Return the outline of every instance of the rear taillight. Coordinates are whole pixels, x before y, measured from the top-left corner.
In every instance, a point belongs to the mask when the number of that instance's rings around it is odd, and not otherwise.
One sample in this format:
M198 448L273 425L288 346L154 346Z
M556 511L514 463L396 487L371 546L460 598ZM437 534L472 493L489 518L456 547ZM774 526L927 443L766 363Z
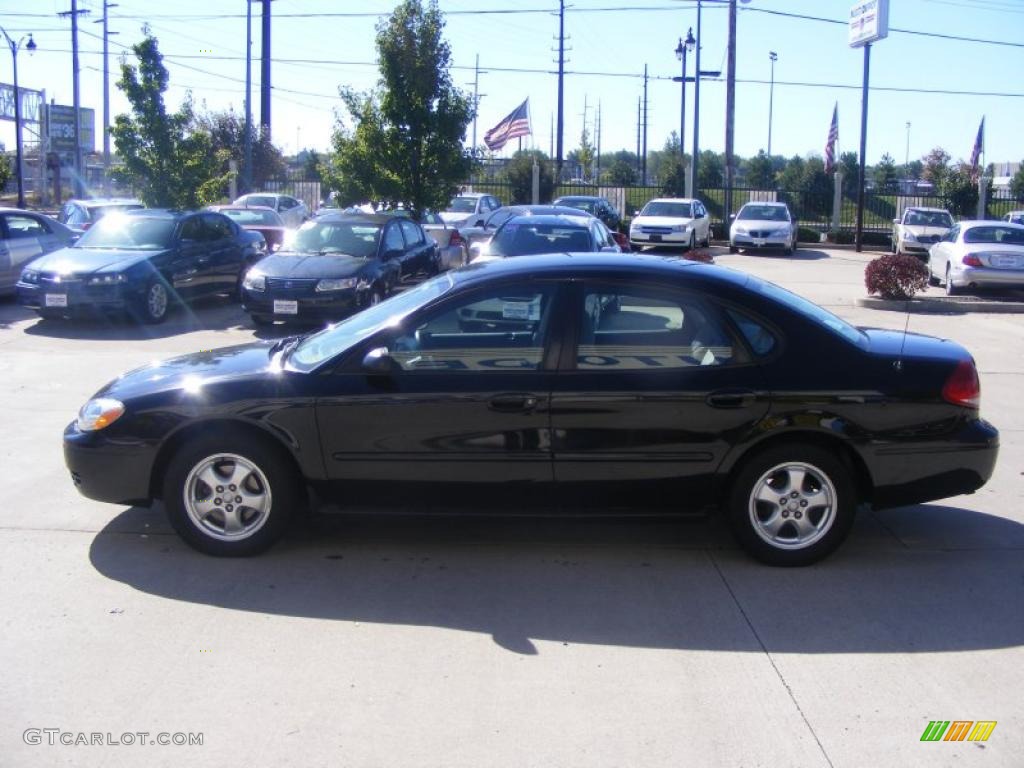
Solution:
M92 226L92 222L88 221L82 223L81 227L83 231L88 229Z
M980 383L975 365L972 359L960 362L944 384L942 391L942 398L953 404L971 408L978 408L980 403Z
M453 230L450 238L449 245L454 246L460 246L465 244L465 240L461 235L458 230Z
M983 266L982 262L977 254L969 253L962 258L962 264L973 267L979 267Z

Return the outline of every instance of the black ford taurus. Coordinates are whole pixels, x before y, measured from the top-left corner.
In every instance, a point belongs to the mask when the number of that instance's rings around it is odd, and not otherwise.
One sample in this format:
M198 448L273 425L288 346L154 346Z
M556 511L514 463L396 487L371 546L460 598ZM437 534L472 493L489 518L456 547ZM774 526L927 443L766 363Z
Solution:
M323 215L303 225L281 250L264 259L246 275L243 285L243 306L257 325L277 320L304 322L341 319L386 297L403 278L418 274L437 274L439 262L437 245L418 224L404 217L377 215L333 213Z
M858 504L893 506L972 492L988 481L996 461L999 432L979 416L980 383L970 353L954 342L920 335L855 328L816 305L758 278L721 268L656 257L619 254L561 254L494 261L437 277L317 333L270 342L260 342L172 359L127 373L98 391L64 432L65 460L83 495L106 502L139 504L162 497L173 526L193 547L217 555L249 555L270 546L311 498L400 497L414 505L439 490L446 501L468 496L479 509L494 501L555 495L628 499L646 510L659 502L668 513L722 509L739 541L752 555L773 564L804 565L827 555L847 536Z

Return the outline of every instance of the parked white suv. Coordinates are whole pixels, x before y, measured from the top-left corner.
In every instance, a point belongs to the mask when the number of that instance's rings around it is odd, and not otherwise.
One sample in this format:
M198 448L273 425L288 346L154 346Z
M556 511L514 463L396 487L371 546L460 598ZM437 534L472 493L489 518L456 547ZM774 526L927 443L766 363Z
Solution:
M691 250L698 245L706 247L711 239L710 217L705 207L699 200L682 198L661 198L649 201L641 210L635 214L630 225L629 236L630 244L636 247L651 245L683 246Z

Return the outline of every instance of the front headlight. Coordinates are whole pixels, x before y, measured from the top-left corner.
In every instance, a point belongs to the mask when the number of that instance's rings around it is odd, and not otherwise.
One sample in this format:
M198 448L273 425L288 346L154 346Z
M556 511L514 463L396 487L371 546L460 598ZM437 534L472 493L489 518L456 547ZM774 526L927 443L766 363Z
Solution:
M911 231L905 230L903 234L903 239L906 241L916 241L916 237Z
M249 271L246 275L243 281L243 287L248 290L259 291L265 291L265 275L255 271Z
M358 278L345 278L341 279L322 279L318 281L316 288L316 292L324 292L344 290L355 288L358 283Z
M35 284L38 282L39 273L35 271L26 269L23 272L21 276L21 281L26 283Z
M125 405L116 399L108 398L97 398L89 401L80 409L77 420L77 426L80 431L93 431L100 430L108 426L118 419L125 411Z
M687 224L679 224L671 226L671 231L676 232L686 232L691 226Z
M120 273L113 273L107 274L96 275L88 279L88 285L106 285L117 284L126 282L126 278L124 274Z
M735 225L733 230L734 234L738 234L747 235L747 228L743 226Z
M782 228L774 231L771 234L772 237L785 237L790 234L790 230L787 228Z

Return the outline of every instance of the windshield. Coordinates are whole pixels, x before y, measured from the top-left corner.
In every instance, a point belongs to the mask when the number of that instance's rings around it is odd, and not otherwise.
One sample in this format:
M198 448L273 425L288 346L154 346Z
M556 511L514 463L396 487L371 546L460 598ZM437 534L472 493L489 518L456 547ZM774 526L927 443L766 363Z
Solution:
M287 248L293 252L341 253L360 258L370 258L377 253L377 245L382 226L376 224L357 221L329 221L313 220L302 225Z
M268 209L262 210L258 208L232 209L221 209L220 212L234 221L240 226L253 225L282 226L282 221L276 212Z
M596 201L586 199L572 198L564 198L554 201L553 205L575 208L592 213L596 210L597 206Z
M276 210L276 199L271 196L250 195L241 198L241 203L247 207L251 206L268 207Z
M904 223L907 225L932 227L950 229L953 225L953 221L951 215L945 212L934 212L913 210L909 210L906 215Z
M567 223L535 223L526 218L509 220L498 232L489 245L489 254L497 256L515 256L578 251L593 251L589 229Z
M126 204L115 204L98 206L94 206L88 209L91 221L95 222L107 215L111 213L123 212L130 210L138 210L144 207L142 204L134 204L128 203Z
M790 219L787 208L780 206L754 205L745 205L740 211L736 218L740 220L762 220L788 222Z
M861 348L866 350L868 342L866 337L860 330L818 305L806 299L767 281L751 276L748 282L748 287L802 315L819 325L825 327Z
M73 247L80 248L99 248L145 250L161 250L170 246L177 221L171 218L151 218L112 213L107 215L84 233Z
M964 234L963 239L964 243L985 243L1011 245L1024 245L1024 229L1007 226L981 226L967 229Z
M653 201L646 204L641 212L641 216L659 216L679 218L692 218L691 207L691 203L673 202L661 202Z
M453 285L452 277L445 274L369 307L341 322L305 337L295 349L287 361L289 366L300 371L309 371L326 361L335 357L383 328L398 325L404 317L450 290Z
M447 210L451 212L464 213L471 213L475 211L476 207L477 198L467 197L456 197L451 202Z

